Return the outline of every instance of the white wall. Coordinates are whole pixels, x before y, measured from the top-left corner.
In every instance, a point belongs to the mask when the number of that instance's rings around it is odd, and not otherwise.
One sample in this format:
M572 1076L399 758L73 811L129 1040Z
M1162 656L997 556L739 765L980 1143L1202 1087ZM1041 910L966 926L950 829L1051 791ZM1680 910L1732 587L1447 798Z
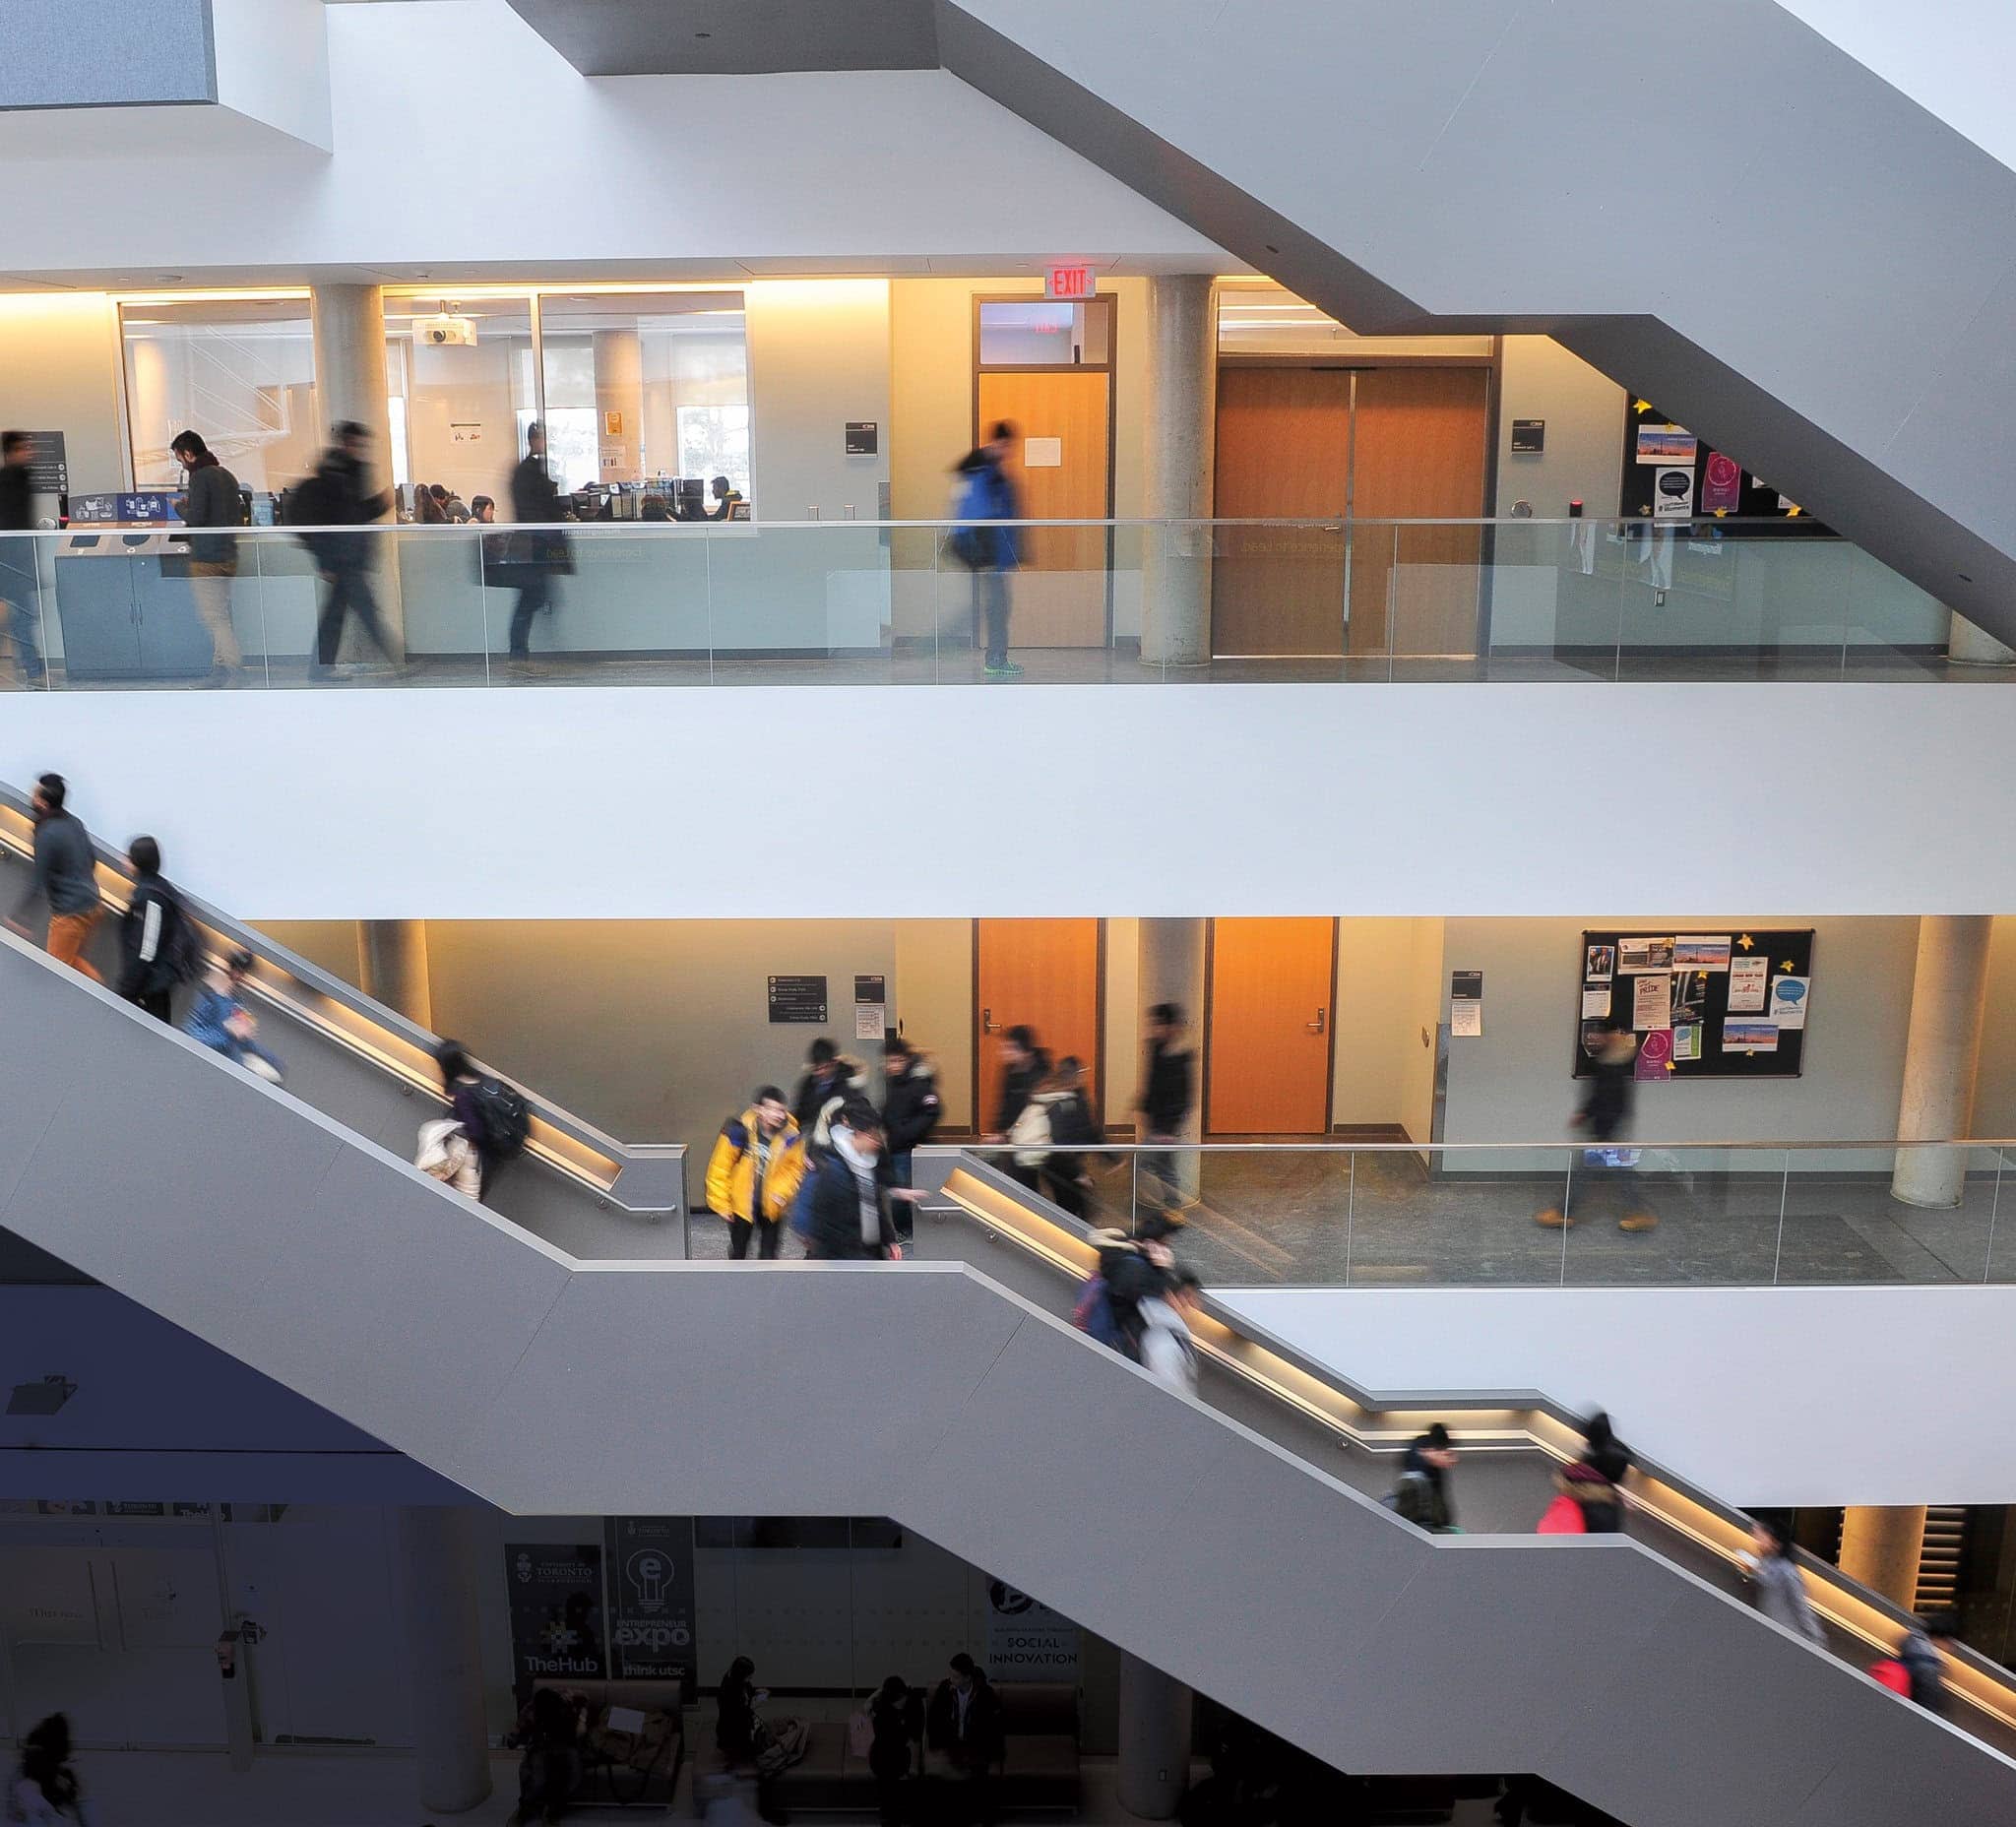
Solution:
M1718 1495L1745 1506L2016 1502L2016 1442L1990 1421L2016 1404L2015 1287L1650 1290L1258 1290L1220 1294L1228 1306L1371 1391L1537 1391L1579 1410L1605 1406L1636 1449Z
M19 785L52 766L70 776L80 814L113 839L154 830L192 891L267 917L837 917L1173 914L1544 914L1591 921L1632 916L1649 884L1683 881L1693 906L1750 907L1784 924L1833 914L2016 910L2016 850L1992 837L2016 823L2016 724L1999 692L1922 685L1215 685L1139 687L725 688L17 693L0 722L0 780ZM838 758L881 797L862 834L800 829L736 865L724 827L764 768L796 783ZM1070 867L1020 867L1010 820L1029 799L1030 756L1078 757L1073 791L1040 795L1046 843ZM455 757L456 779L504 783L499 828L471 843L443 844L434 812L456 799L441 758ZM1649 784L1645 793L1590 811L1592 789L1608 778ZM1139 806L1179 807L1181 843L1172 852L1168 819L1118 815ZM1377 783L1322 812L1325 783ZM884 738L900 714L909 761L899 771ZM1759 794L1759 782L1786 784L1784 803Z
M441 0L441 4L346 5L327 9L334 157L276 140L255 157L194 153L165 126L78 158L50 158L8 197L7 267L10 272L194 271L212 267L370 267L390 281L468 262L494 276L533 261L637 261L655 278L682 260L744 264L752 274L818 271L829 260L860 273L944 255L1183 255L1197 271L1223 270L1225 257L1201 236L942 71L586 80L500 0ZM80 208L81 198L160 197L167 190L173 208ZM975 173L1004 174L976 206Z
M1517 335L1503 338L1500 382L1496 514L1507 517L1518 500L1529 501L1537 518L1553 520L1568 515L1570 501L1582 499L1590 516L1600 518L1616 513L1623 436L1624 389L1547 337ZM1511 447L1514 418L1542 418L1544 422L1544 451L1515 455Z

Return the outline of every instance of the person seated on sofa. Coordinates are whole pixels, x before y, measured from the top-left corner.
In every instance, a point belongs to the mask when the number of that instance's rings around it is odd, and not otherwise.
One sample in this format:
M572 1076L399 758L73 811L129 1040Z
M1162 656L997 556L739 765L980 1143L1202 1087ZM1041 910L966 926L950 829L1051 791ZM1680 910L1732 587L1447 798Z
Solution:
M907 1817L906 1791L912 1772L912 1743L916 1734L912 1691L902 1674L888 1675L866 1708L872 1735L867 1761L876 1786L880 1827L903 1827Z
M533 1827L534 1823L559 1822L577 1787L581 1772L580 1738L587 1705L578 1695L572 1698L552 1688L536 1688L521 1717L518 1732L506 1740L507 1746L522 1747L519 1806L509 1819L514 1827Z
M947 1675L932 1692L925 1713L926 1774L937 1781L942 1796L948 1782L964 1787L966 1807L954 1810L983 1825L991 1819L990 1797L991 1778L1002 1762L1005 1749L1000 1702L984 1672L978 1670L970 1655L962 1651L951 1657Z

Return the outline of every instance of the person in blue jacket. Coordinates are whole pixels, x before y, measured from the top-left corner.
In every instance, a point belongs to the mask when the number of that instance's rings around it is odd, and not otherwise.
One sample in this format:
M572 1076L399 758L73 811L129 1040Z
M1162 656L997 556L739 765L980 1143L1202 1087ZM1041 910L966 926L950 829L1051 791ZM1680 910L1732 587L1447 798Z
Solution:
M257 1023L239 997L243 982L254 962L251 952L241 950L208 967L194 1001L182 1024L183 1033L269 1081L280 1084L285 1075L281 1061L255 1039Z
M954 537L954 551L974 573L974 608L976 634L983 625L985 638L984 670L989 677L1016 676L1024 669L1008 660L1008 635L1011 607L1008 576L1019 566L1019 541L1016 530L1010 526L975 524L1022 519L1020 491L1005 468L1016 439L1016 428L1006 420L995 423L989 440L973 451L957 467L957 518L961 524Z

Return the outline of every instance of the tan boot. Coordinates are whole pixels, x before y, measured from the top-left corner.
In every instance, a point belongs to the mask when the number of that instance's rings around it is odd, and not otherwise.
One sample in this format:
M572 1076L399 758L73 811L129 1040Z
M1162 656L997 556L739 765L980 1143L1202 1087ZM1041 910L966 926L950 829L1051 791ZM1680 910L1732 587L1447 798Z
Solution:
M1572 1228L1577 1221L1566 1215L1559 1207L1550 1207L1536 1215L1536 1223L1544 1228Z
M1648 1231L1656 1228L1659 1225L1660 1221L1657 1215L1648 1211L1643 1211L1628 1214L1618 1221L1620 1230L1634 1233Z

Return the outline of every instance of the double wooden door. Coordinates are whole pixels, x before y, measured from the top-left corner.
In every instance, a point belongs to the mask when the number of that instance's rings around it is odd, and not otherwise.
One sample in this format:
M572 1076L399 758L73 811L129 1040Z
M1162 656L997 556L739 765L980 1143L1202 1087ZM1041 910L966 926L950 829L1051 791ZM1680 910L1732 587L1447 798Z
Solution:
M1480 366L1344 368L1255 366L1221 369L1216 455L1216 514L1222 519L1311 520L1317 527L1223 528L1215 545L1213 649L1219 656L1468 655L1476 650L1481 534L1475 526L1391 526L1393 520L1481 517L1488 459L1488 369Z
M1102 369L983 371L976 380L976 441L1003 419L1016 427L1017 439L1006 467L1021 495L1024 515L1033 520L1102 520L1109 514L1111 375ZM1012 581L1011 646L1032 648L1100 647L1106 645L1110 536L1105 526L1029 528L1019 536L1020 569ZM1026 460L1033 441L1043 460L1031 466Z

